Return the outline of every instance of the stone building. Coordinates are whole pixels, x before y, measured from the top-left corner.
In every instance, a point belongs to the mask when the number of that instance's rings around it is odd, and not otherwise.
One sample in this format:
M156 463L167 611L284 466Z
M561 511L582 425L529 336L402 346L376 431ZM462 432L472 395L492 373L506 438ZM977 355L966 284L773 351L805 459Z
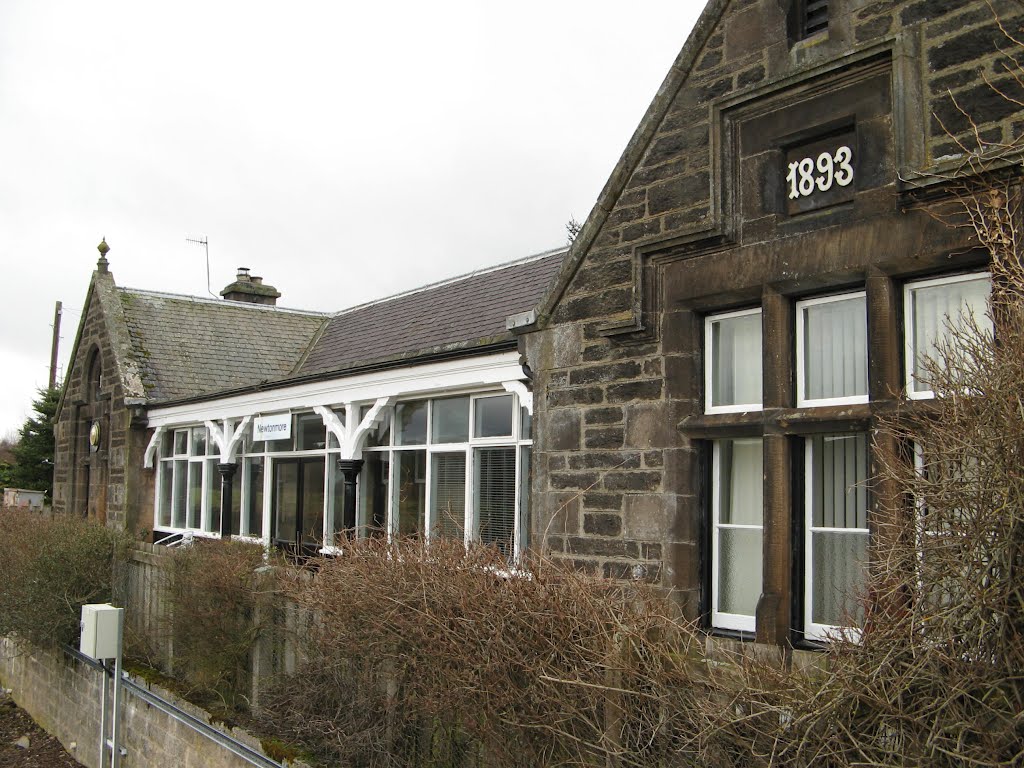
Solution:
M534 376L535 417L532 540L552 554L605 577L645 579L673 590L684 613L717 634L785 645L811 644L858 620L856 599L873 526L882 518L885 488L868 482L879 451L897 449L885 440L872 447L879 415L930 395L917 367L952 320L971 312L983 324L990 279L983 250L931 214L945 193L941 178L960 173L972 150L996 151L1019 138L1021 85L1001 67L1008 42L993 13L1020 13L1007 4L950 0L710 0L608 181L532 324L519 329Z
M132 530L152 532L155 541L184 536L239 536L302 551L330 550L339 535L436 535L494 542L512 556L524 548L530 453L532 399L507 317L533 308L560 265L563 249L473 273L333 314L278 308L279 292L243 268L218 300L117 287L109 267L105 241L86 299L57 416L54 510L85 515Z
M934 215L968 160L1003 152L1021 132L1021 84L1002 67L1009 44L993 13L1010 21L1013 5L982 0L710 0L570 250L550 253L331 315L279 309L276 290L242 271L221 302L117 288L103 254L91 284L58 417L54 507L165 536L230 534L302 549L330 549L337 533L438 535L495 542L514 557L528 546L605 578L645 580L672 590L682 612L718 635L787 646L811 645L858 621L856 600L873 529L886 513L886 487L870 481L879 454L899 447L877 433L878 417L932 396L918 368L948 327L968 313L983 325L990 284L985 251Z

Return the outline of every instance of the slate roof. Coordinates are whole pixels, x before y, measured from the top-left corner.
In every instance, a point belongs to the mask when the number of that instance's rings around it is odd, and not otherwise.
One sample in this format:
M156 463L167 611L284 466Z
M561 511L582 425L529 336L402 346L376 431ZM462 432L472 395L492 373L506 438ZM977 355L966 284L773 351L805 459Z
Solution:
M110 280L111 295L122 311L127 334L123 364L141 384L142 400L152 405L190 399L266 384L283 385L303 378L326 376L362 366L406 362L437 353L479 350L515 340L506 327L506 317L536 308L558 271L567 249L560 249L483 270L331 314L116 287Z
M506 317L536 308L558 272L566 252L563 248L518 261L483 270L343 311L334 315L296 373L300 376L339 372L358 366L402 360L439 352L471 349L514 340L506 326Z
M277 380L292 372L314 336L327 320L328 314L122 288L118 289L131 344L131 353L140 372L147 402L165 402Z

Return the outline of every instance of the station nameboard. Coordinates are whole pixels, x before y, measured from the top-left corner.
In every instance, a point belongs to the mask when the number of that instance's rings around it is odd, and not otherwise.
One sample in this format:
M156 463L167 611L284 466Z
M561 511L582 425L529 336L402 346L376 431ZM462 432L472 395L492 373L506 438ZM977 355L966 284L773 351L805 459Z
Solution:
M290 412L257 416L253 423L253 441L290 439L292 418Z

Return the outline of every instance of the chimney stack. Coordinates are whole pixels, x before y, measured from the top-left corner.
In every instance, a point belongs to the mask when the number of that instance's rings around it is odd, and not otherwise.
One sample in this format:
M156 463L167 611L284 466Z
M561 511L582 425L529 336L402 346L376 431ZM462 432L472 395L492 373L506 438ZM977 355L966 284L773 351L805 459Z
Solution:
M270 285L264 285L262 277L252 276L248 267L238 267L236 280L224 288L220 294L225 300L266 305L271 306L276 306L276 301L282 294Z

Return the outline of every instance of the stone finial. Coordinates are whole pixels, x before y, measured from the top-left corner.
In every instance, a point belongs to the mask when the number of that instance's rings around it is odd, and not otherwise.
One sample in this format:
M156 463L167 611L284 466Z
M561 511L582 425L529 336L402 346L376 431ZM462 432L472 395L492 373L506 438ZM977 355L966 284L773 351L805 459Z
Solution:
M105 255L109 252L110 248L105 241L105 237L103 237L100 244L96 247L100 254L100 257L97 263L97 268L99 272L104 273L108 272L108 262Z

